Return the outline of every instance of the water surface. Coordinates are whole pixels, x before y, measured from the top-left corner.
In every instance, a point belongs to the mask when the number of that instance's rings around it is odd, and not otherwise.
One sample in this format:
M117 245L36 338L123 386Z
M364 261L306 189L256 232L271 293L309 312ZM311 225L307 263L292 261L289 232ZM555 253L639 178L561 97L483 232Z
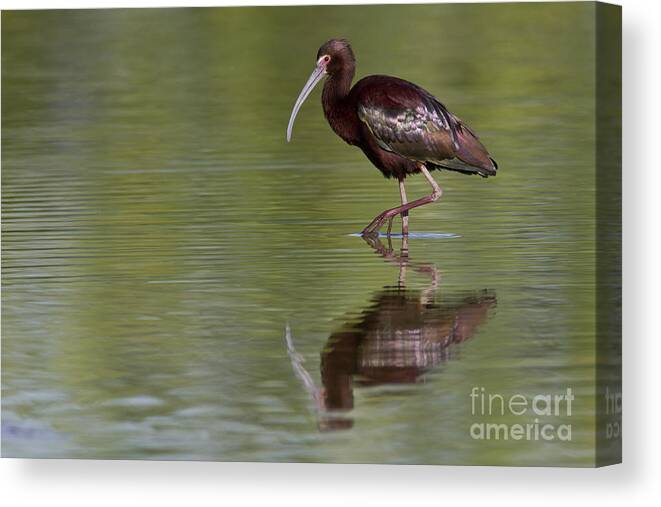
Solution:
M410 463L586 465L593 463L594 321L594 87L592 6L584 4L518 5L472 5L4 12L2 38L2 451L4 456ZM291 145L284 142L290 108L311 69L319 45L333 35L351 39L358 59L357 78L372 73L393 74L415 82L434 93L478 132L501 166L496 178L433 173L445 192L440 202L413 211L406 257L400 237L367 242L355 235L379 212L398 203L397 183L383 179L359 151L342 143L324 122L316 90L299 114ZM479 385L502 395L575 392L571 442L477 442L470 437L472 388ZM430 192L423 178L407 179L408 195L415 198Z

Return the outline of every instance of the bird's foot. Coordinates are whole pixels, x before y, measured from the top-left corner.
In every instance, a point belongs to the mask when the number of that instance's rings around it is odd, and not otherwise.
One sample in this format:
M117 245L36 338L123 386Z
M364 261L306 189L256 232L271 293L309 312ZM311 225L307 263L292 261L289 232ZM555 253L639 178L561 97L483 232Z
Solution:
M381 228L387 219L384 215L385 212L378 216L366 227L365 227L361 233L362 236L378 236L380 228Z
M365 227L361 233L362 236L378 236L381 227L388 221L387 237L391 235L393 219L396 215L403 214L396 209L390 209L383 212L373 219L371 223L366 227ZM402 227L402 233L404 236L408 235L408 223L405 224L407 225Z

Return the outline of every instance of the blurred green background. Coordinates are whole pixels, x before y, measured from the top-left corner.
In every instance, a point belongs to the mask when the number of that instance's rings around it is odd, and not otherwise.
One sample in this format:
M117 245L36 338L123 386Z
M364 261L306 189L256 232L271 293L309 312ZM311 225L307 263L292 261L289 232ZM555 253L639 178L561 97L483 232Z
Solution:
M594 462L594 103L594 5L590 3L26 11L2 12L2 450L3 456L588 466ZM425 87L476 130L501 167L497 177L486 180L452 173L433 173L445 192L441 202L411 212L411 231L452 234L447 238L410 238L410 262L437 266L441 279L432 297L435 308L454 308L467 292L492 290L498 302L474 333L410 384L355 387L351 429L319 432L319 413L292 368L284 340L286 323L311 379L320 386L320 353L333 345L327 338L340 329L357 325L374 307L384 287L397 285L401 270L355 236L377 213L398 203L397 183L385 180L357 149L345 145L325 123L316 90L300 112L291 144L285 143L285 130L293 102L313 67L318 46L331 37L348 37L357 56L357 78L374 73L395 75ZM571 442L475 441L470 438L470 390L475 385L503 395L575 392ZM430 276L409 268L405 281L411 297L429 294ZM430 192L422 177L407 179L409 197Z

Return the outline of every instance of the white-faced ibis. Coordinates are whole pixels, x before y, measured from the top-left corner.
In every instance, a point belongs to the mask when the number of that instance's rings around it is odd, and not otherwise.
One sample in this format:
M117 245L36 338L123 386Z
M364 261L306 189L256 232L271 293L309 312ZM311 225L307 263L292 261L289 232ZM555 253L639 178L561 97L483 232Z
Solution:
M496 174L497 165L473 131L431 94L417 85L395 77L376 75L365 77L351 87L355 71L355 58L348 40L332 39L321 46L317 54L316 66L294 105L287 130L287 141L291 139L293 123L300 108L317 83L326 77L322 95L322 103L324 114L334 132L349 144L359 147L386 178L396 178L399 183L401 205L382 212L362 231L363 235L376 234L385 222L389 220L388 235L391 230L393 217L402 216L402 235L408 235L408 211L414 208L440 199L442 190L430 174L430 170L443 169L488 177ZM432 194L407 203L404 181L407 176L421 172L432 186Z

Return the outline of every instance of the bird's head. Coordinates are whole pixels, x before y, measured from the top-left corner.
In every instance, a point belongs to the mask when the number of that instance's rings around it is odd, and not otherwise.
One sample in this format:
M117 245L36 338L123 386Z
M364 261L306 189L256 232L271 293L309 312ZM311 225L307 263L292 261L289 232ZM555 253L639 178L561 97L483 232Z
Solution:
M352 77L355 64L355 58L349 42L344 39L331 39L322 45L319 49L317 53L315 68L309 78L299 95L297 99L291 114L287 130L287 141L291 141L291 135L294 122L300 108L308 96L319 82L326 76L331 76L344 70L350 72Z
M330 75L334 74L344 69L355 67L355 58L350 43L345 39L331 39L322 45L319 49L317 55L317 65L321 61L325 66L325 72Z

